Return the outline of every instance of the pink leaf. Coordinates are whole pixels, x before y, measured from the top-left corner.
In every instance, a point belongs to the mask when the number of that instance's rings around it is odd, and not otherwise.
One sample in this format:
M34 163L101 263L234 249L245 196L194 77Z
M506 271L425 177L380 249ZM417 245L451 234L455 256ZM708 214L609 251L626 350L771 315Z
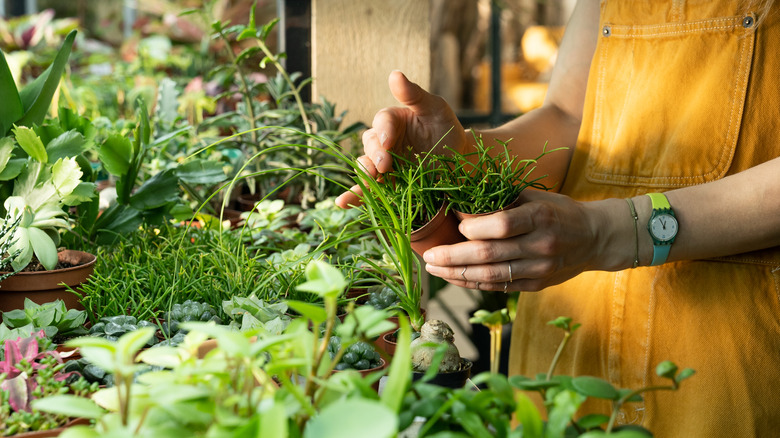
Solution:
M20 375L14 378L6 379L0 386L0 387L9 392L9 403L13 411L28 411L29 394L26 376Z

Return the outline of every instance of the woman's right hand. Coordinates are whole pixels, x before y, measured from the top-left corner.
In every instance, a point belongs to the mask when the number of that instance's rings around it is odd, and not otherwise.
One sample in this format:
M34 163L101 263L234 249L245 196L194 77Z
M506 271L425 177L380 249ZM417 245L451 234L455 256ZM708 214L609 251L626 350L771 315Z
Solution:
M444 153L443 147L447 146L462 153L467 141L466 134L454 112L443 98L429 93L416 84L408 80L404 74L399 71L393 71L390 75L388 81L391 93L404 107L390 107L380 110L374 117L371 128L364 132L362 137L364 155L358 158L358 162L374 179L379 174L392 171L392 157L388 151L398 152L409 146L418 152L427 152L436 147L436 153ZM356 185L336 199L336 204L343 208L359 204L360 188Z

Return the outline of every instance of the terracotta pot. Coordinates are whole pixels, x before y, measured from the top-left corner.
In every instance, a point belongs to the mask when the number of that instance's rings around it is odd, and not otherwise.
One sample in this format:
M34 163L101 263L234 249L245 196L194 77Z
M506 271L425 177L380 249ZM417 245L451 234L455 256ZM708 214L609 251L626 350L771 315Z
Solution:
M63 426L62 427L49 430L27 432L19 434L13 435L14 438L41 438L58 437L62 433L68 428L72 426L79 425L90 425L90 420L83 418L77 418L70 421Z
M387 319L395 324L395 328L384 333L380 335L378 344L388 355L393 356L396 349L397 344L396 340L395 333L398 328L398 317L394 316ZM421 309L421 313L424 321L426 319L426 309Z
M466 239L458 230L459 222L453 213L446 213L447 204L445 203L431 220L420 228L412 232L410 238L412 250L419 255L421 255L430 248L441 245L449 245L465 241Z
M457 218L458 222L462 221L463 219L479 217L484 216L498 212L507 210L518 207L522 203L519 197L518 197L508 205L502 209L491 212L475 214L465 213L459 211L452 208L453 215Z
M67 268L48 271L30 272L20 272L0 282L0 311L7 311L24 308L24 299L28 298L40 305L59 299L63 300L67 308L83 310L78 296L68 291L65 285L69 286L75 290L93 273L96 256L86 252L70 250L64 250L58 253L59 262L65 262L75 266Z
M464 387L470 377L472 366L473 365L471 361L461 357L461 365L459 370L457 371L446 373L438 373L430 380L427 383L449 388L457 389ZM426 374L422 372L413 371L413 381L420 380Z

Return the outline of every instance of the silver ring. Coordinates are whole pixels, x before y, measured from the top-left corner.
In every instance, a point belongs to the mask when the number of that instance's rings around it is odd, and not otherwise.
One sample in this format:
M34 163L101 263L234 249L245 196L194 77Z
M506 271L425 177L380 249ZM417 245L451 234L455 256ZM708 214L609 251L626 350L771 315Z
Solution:
M479 290L479 286L480 282L479 283L477 280L475 289L478 290Z
M503 292L506 293L507 293L508 282L505 282Z
M509 278L509 279L510 284L513 280L513 276L511 264L511 261L508 261L507 264L508 264Z
M461 273L461 275L464 280L464 281L468 281L465 276L465 273L467 269L467 267L466 265Z

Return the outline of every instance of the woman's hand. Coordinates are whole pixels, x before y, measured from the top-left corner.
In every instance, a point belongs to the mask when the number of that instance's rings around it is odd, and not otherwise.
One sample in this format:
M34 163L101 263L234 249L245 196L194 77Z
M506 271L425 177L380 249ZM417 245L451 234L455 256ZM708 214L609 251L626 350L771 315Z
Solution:
M404 107L391 107L382 109L375 115L371 128L364 132L362 138L365 154L357 159L360 164L372 177L392 170L392 157L388 151L403 152L405 147L411 147L419 152L427 152L435 147L443 149L445 145L458 151L462 151L466 144L466 133L450 106L440 97L429 93L408 79L399 71L392 71L388 80L390 89L393 95ZM359 204L360 187L356 185L336 199L336 204L343 208Z
M635 248L633 221L625 201L618 199L590 202L578 202L565 195L528 189L521 194L523 204L517 208L482 217L463 220L459 229L470 241L453 245L434 247L425 253L426 270L431 274L442 278L455 285L473 289L504 291L536 291L569 279L586 270L617 270L632 266Z

